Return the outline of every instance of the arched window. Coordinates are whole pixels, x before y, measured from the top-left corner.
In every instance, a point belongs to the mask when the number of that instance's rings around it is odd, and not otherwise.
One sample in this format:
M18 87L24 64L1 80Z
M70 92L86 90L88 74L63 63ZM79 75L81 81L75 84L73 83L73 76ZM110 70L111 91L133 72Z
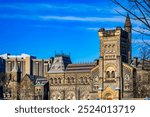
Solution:
M61 84L61 79L59 77L58 80L59 84Z
M87 77L84 78L85 83L88 83Z
M81 78L81 82L83 85L84 81L83 77L81 77Z
M67 83L70 83L70 78L68 76L67 81Z
M57 84L57 78L54 79L56 84Z
M54 79L50 78L50 83L53 84L53 80Z
M72 76L71 81L72 79L72 83L75 83L75 80Z
M106 78L110 78L110 72L108 70L106 73Z
M111 73L111 77L114 78L115 78L115 71L112 71Z

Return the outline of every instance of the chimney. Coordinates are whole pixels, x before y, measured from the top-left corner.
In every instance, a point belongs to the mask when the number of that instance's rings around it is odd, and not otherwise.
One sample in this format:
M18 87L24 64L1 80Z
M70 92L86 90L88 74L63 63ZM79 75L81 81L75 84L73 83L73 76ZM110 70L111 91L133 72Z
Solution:
M135 67L137 67L138 58L136 57L134 57L133 62Z

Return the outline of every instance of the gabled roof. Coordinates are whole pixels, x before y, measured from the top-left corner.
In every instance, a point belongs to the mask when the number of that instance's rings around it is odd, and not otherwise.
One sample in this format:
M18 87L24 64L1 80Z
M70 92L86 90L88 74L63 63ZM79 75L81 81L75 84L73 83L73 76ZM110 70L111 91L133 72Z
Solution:
M25 78L27 78L34 83L35 81L35 77L31 75L27 74L21 79L21 83Z
M27 80L27 78L31 81L33 85L42 85L42 86L48 83L48 79L47 81L44 77L35 76L27 74L22 78L21 83L23 80Z
M131 69L135 68L133 66L124 62L123 61L123 66L127 67L127 68Z
M38 78L40 77L36 78L36 79L35 85L38 86L36 85L40 86L38 85L42 86L48 83L48 82L49 81L44 78Z
M66 69L66 72L89 72L96 66L95 63L86 63L84 64L69 64Z
M71 60L69 56L59 55L60 56L57 55L54 59L54 60L50 69L48 72L49 73L64 73L65 69L66 69L67 65L71 63Z

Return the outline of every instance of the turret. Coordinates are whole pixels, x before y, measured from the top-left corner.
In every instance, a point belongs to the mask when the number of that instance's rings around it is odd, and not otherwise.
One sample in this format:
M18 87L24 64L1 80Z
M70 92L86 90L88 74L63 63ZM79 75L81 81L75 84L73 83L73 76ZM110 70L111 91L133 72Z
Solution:
M130 19L129 14L127 14L125 23L124 28L126 32L131 33L132 29L132 27Z
M132 55L132 44L131 46L132 40L132 25L130 19L129 14L127 14L125 23L124 28L125 31L128 32L128 45L129 43L128 48L129 46L128 51L128 63L130 64L131 63Z
M18 65L17 56L14 60L14 66L11 72L12 76L12 78L10 83L11 89L11 99L15 99L13 100L19 99L19 91L20 93L19 87L19 83L21 79L21 73L19 67L18 69Z

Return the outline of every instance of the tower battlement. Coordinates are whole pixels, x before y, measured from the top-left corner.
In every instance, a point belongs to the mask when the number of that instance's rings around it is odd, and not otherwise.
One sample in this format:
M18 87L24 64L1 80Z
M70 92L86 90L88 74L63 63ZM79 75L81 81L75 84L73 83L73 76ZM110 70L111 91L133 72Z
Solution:
M105 28L101 28L98 32L100 37L105 37L116 36L121 35L121 37L123 37L127 38L128 34L127 32L120 27L116 27L116 29L108 30L103 29Z

